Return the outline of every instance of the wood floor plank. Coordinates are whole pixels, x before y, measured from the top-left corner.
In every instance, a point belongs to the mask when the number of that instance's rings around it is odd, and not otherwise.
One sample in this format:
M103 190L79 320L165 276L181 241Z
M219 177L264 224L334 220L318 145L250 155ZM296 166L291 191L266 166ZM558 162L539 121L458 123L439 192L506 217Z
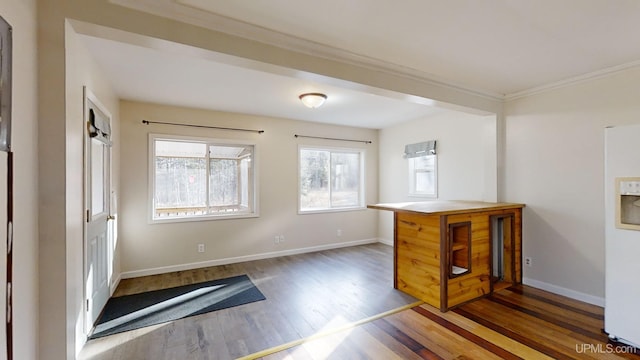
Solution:
M471 342L499 356L504 359L509 359L514 360L522 358L510 352L475 334L442 317L436 315L421 307L415 307L413 310L423 316L443 327L449 330Z
M487 298L465 305L455 310L455 312L504 335L514 339L547 355L557 359L591 358L596 359L615 359L619 357L614 354L588 352L577 356L576 346L583 344L606 345L606 341L600 341L580 333L576 333L572 327L566 328L562 324L549 322L538 318L534 314L522 312L517 309L503 306ZM590 334L597 330L589 329Z
M381 341L370 333L367 330L363 325L350 331L349 333L340 344L339 346L350 352L355 351L357 352L349 359L354 358L356 354L365 359L378 359L403 360L403 357L398 354L388 347Z
M552 303L559 307L569 309L574 312L581 313L586 313L600 320L604 320L604 310L602 307L562 296L557 294L551 293L544 290L522 285L517 285L507 288L507 290L521 295L525 297L541 299L549 303Z
M337 358L342 359L397 359L410 360L423 358L402 345L379 328L370 324L366 324L359 327L348 329L319 338L313 339L290 349L264 357L264 359L274 359L283 358L298 359L298 355L302 352L302 358L309 356L315 359ZM287 357L282 356L287 353Z
M468 340L452 331L411 310L389 316L387 320L392 324L428 349L444 359L466 358L479 359L501 359L501 357Z
M374 335L386 342L387 346L399 354L405 359L410 359L414 358L436 360L443 358L432 351L426 348L421 344L400 330L384 319L380 319L366 325Z
M543 321L531 316L506 309L500 309L500 314L483 312L484 319L474 319L474 321L480 322L479 320L487 321L489 323L481 322L482 324L511 337L516 338L527 345L555 358L571 358L565 355L572 352L576 343L580 342L573 337L571 331L552 324L547 324ZM476 313L480 313L479 309L475 307L469 307L466 314L463 316L469 317ZM589 340L579 341L584 342Z
M442 358L435 353L424 347L414 348L410 350L406 343L401 341L396 337L389 337L388 340L383 340L388 342L388 347L401 356L402 359L415 359L438 360ZM380 324L376 323L377 324L371 324L371 333L381 339L385 339L388 333L388 330L381 330L379 327ZM407 353L407 351L411 351L412 353Z
M530 311L551 316L560 321L568 323L578 327L589 329L595 329L596 333L601 333L601 328L603 319L594 314L586 312L573 308L564 306L556 302L549 302L542 298L536 297L526 297L510 291L504 291L494 294L492 297L501 301L510 303L516 306L521 307Z
M638 353L614 353L619 349L631 351L628 347L616 349L601 331L603 324L603 308L523 285L500 290L491 296L467 303L445 314L427 304L390 315L386 311L413 303L417 300L393 288L393 249L381 243L219 266L123 280L114 294L118 296L247 274L265 296L266 300L88 341L79 359L105 360L126 359L181 359L228 360L240 357L295 360L324 359L516 359L621 359L640 360ZM327 331L355 321L359 325L343 331ZM312 341L296 346L302 340L310 337ZM373 316L384 313L382 318Z
M217 321L211 321L208 317L202 316L198 316L193 319L194 321L185 322L185 329L187 341L186 348L188 354L188 358L207 360L212 360L227 359L231 357L225 343L222 329Z
M532 295L527 293L515 292L511 286L504 291L500 291L499 295L504 298L513 300L523 304L530 304L546 311L552 311L558 314L569 313L583 320L588 325L601 323L604 319L604 315L601 310L596 312L587 311L570 305L569 304L547 298L543 296Z
M466 330L492 343L497 345L506 350L524 359L549 360L553 359L517 341L492 330L477 323L452 311L444 313L440 312L439 310L427 305L422 305L421 308L447 320L452 323L457 325Z
M606 336L598 329L594 327L585 328L583 324L577 324L576 318L571 316L569 312L565 311L561 312L549 311L543 311L521 303L515 303L511 301L508 301L499 295L487 297L489 300L509 308L516 310L521 313L527 314L542 320L548 323L551 323L585 336L597 341L606 341Z
M355 321L414 302L416 299L393 288L393 249L380 243L361 246L219 266L123 280L114 295L120 296L182 285L187 283L217 279L244 274L248 275L265 296L266 300L234 308L217 311L216 315L204 314L201 321L206 322L210 321L218 325L205 325L203 329L213 329L218 326L222 329L227 356L218 357L230 359L311 335L331 325ZM102 340L111 344L102 346L105 350L99 353L85 351L93 357L102 356L109 359L109 354L135 354L152 349L165 349L163 335L142 336L131 338L125 333L114 335ZM192 339L183 338L185 352L196 348ZM181 330L197 337L197 331L188 326ZM91 344L97 340L89 341L87 348L99 348ZM216 342L206 334L205 339L210 343ZM191 322L192 317L175 322ZM206 354L205 349L200 349L202 354Z

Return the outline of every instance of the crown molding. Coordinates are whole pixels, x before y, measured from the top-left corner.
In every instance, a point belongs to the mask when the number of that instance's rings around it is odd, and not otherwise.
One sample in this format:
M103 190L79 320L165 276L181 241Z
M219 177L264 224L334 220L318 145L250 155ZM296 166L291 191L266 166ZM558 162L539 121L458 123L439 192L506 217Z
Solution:
M512 93L504 94L462 85L426 72L362 55L345 50L279 32L227 17L196 7L192 6L183 0L108 0L113 4L182 22L275 47L299 53L372 70L422 83L471 95L486 99L503 103L601 78L640 66L640 61L636 61L603 69Z
M217 14L198 7L194 7L182 0L110 0L111 3L197 26L290 51L371 70L454 91L494 101L502 102L505 95L489 91L465 86L416 69L396 64L294 36Z
M504 101L506 102L543 93L562 88L599 79L621 72L631 69L640 67L640 60L603 69L580 75L529 89L508 94L504 96Z

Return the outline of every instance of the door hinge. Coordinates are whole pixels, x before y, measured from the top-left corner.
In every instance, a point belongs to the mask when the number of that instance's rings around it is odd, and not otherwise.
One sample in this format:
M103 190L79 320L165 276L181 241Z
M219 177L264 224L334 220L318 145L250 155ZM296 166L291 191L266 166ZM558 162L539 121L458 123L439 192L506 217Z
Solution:
M86 299L86 310L88 313L89 309L89 299Z
M86 209L86 222L89 223L90 221L90 210L88 209Z

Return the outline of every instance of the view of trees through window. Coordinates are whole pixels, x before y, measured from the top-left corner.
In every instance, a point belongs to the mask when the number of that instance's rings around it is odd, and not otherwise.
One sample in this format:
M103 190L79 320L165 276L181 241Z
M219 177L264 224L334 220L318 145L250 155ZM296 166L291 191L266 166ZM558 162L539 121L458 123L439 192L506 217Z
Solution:
M430 197L437 197L437 176L436 155L427 155L425 156L417 157L409 159L410 187L410 195L418 195Z
M210 178L210 189L209 200L211 205L218 206L222 206L235 205L239 204L239 163L237 160L221 159L210 159L210 169L211 173Z
M253 173L252 169L253 145L231 145L179 140L154 139L154 182L153 219L188 217L208 215L234 215L253 212Z
M361 207L363 202L361 194L362 182L361 178L363 157L361 151L331 150L308 148L301 148L299 156L300 188L300 211L312 211L345 208Z

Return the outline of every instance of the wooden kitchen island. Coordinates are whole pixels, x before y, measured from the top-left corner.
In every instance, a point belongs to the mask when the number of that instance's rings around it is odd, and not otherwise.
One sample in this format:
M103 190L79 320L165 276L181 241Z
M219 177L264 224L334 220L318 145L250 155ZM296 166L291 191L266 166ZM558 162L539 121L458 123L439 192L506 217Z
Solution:
M444 311L513 284L521 283L522 277L522 204L481 202L477 201L443 201L436 200L421 202L378 204L367 206L372 209L394 211L394 287Z

